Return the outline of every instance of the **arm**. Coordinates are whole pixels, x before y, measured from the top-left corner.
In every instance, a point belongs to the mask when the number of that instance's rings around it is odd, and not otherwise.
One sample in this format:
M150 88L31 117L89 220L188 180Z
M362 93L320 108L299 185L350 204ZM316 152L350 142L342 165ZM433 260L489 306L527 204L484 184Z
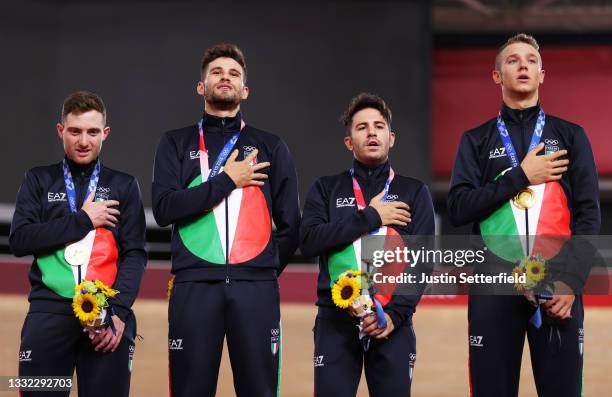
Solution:
M422 240L422 244L415 244L418 246L423 246L427 247L431 246L432 238L435 233L435 215L431 196L429 190L426 185L422 185L411 207L412 211L412 221L409 226L412 230L411 236L414 236L418 240ZM418 284L402 291L401 285L398 294L394 294L384 310L392 320L396 328L402 325L415 311L425 286ZM416 274L418 280L420 280L420 273L427 271L421 264L419 267L411 268L410 271ZM414 241L413 238L408 241Z
M469 135L464 134L460 142L454 165L447 202L450 219L454 227L482 220L505 202L517 194L519 190L529 185L529 181L521 167L515 167L494 181L489 181L481 186L481 172L478 160L479 155L475 144Z
M93 225L88 215L83 210L44 222L41 219L42 208L40 187L36 176L30 171L26 175L17 195L15 210L10 231L9 242L11 250L16 256L35 255L60 247L70 242L79 240L85 236L89 231L93 229Z
M121 215L119 227L119 237L118 246L119 254L117 275L114 286L120 293L112 301L116 313L124 323L127 316L130 312L137 295L144 271L147 259L145 248L145 219L140 190L135 177L130 184L126 197L120 199L120 209Z
M369 206L335 222L329 222L328 212L329 198L321 181L319 179L310 189L306 199L300 231L300 249L305 256L311 257L323 254L332 250L333 248L349 244L361 236L380 227L382 223L377 211Z
M234 181L223 171L210 180L190 189L181 187L181 167L180 156L175 145L165 134L158 145L155 157L152 190L153 213L157 223L161 226L165 226L183 219L198 215L214 207L230 194L235 187Z
M580 129L574 137L573 145L569 151L569 168L568 173L572 196L571 204L573 211L573 227L571 240L566 243L557 259L553 259L551 264L554 269L560 272L556 278L571 287L575 294L580 294L587 280L596 255L596 249L592 243L596 239L587 237L591 235L598 235L600 231L601 219L599 197L598 176L590 143L584 130Z
M272 215L276 228L272 238L274 239L279 253L280 268L278 274L282 272L294 253L298 245L299 234L300 214L297 180L297 176L294 163L287 147L281 140L275 148L272 158L270 173L270 184L272 200Z

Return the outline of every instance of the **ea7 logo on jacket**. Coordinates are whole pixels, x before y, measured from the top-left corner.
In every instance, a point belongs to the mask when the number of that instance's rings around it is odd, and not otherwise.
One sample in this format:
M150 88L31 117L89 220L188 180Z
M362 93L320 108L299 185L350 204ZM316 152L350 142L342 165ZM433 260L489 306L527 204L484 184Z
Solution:
M484 346L483 341L483 336L469 335L470 346L480 347L482 347Z
M200 151L198 150L192 150L194 151L189 151L189 156L190 160L199 159L200 157Z
M491 159L503 157L507 156L505 147L500 147L502 148L495 148L495 149L490 151L489 159Z
M355 198L353 197L349 197L347 198L337 198L336 201L336 208L348 207L352 207L355 206Z
M32 350L25 350L19 352L19 362L27 362L32 361L31 356Z
M61 192L57 193L52 192L48 192L47 195L48 202L67 202L66 193Z
M169 339L169 350L183 350L182 344L183 340L184 339Z

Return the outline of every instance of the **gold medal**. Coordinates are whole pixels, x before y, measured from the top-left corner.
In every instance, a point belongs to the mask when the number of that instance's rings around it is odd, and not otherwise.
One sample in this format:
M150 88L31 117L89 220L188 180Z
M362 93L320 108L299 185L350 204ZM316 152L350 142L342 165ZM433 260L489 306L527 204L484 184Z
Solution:
M85 265L87 258L87 252L82 244L77 243L73 243L66 246L64 256L65 260L72 266L80 266Z
M533 190L529 188L525 188L520 191L512 200L513 204L520 209L527 209L532 207L535 203L536 196Z

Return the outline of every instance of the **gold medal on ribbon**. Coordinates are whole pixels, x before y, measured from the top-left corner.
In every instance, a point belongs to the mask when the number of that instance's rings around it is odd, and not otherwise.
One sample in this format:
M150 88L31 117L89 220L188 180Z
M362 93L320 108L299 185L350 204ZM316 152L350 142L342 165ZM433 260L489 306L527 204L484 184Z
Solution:
M87 252L82 244L77 243L73 243L66 246L64 256L65 260L72 266L80 266L85 265L87 258Z
M512 200L513 204L520 209L526 209L531 208L535 204L536 200L536 196L533 190L529 188L525 188L520 191Z

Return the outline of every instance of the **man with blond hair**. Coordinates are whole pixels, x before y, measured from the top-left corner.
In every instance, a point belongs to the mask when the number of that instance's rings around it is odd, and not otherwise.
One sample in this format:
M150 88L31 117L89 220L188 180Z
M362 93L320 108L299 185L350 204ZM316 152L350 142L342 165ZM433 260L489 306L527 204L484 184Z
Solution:
M517 261L545 261L549 291L521 291L470 295L468 306L469 334L469 370L472 396L517 397L523 346L527 334L536 386L539 396L580 396L583 389L583 309L581 291L588 273L588 264L559 259L558 250L550 250L559 241L565 241L572 236L598 234L601 222L598 194L598 182L593 155L586 133L580 126L544 113L538 91L545 77L538 42L528 34L517 34L509 39L498 51L492 76L495 83L501 87L502 105L498 116L464 134L459 145L451 180L448 203L451 220L455 225L474 224L473 232L482 235L497 263L507 263L511 272ZM511 253L514 240L518 242L518 256Z

